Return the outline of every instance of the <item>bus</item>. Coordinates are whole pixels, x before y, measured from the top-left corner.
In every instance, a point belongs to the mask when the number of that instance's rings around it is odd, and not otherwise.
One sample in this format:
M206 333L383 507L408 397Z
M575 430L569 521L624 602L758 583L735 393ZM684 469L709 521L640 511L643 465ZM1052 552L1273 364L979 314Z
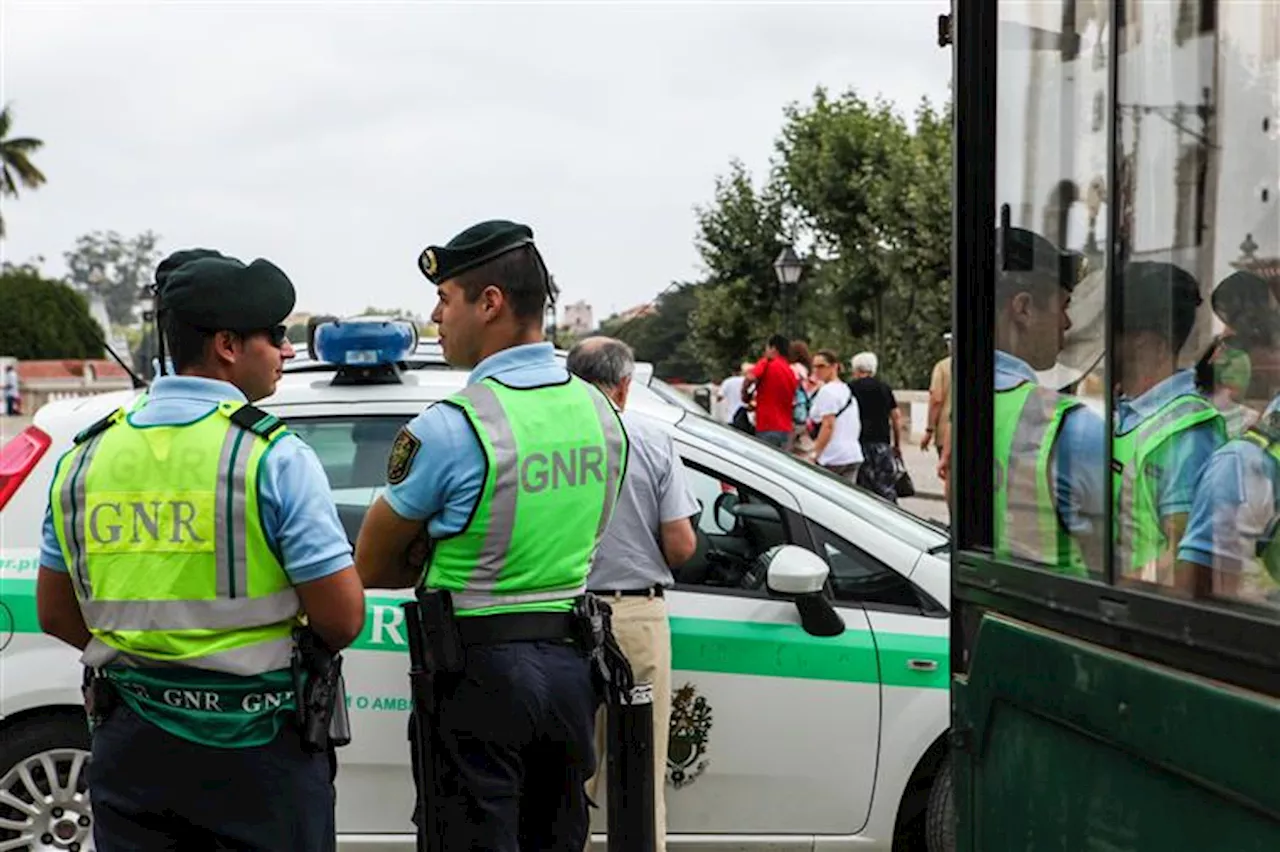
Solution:
M953 438L948 454L953 503L952 730L956 847L961 852L1032 850L1143 852L1280 850L1280 342L1280 1L1263 0L963 0L940 20L939 42L953 51L955 112Z

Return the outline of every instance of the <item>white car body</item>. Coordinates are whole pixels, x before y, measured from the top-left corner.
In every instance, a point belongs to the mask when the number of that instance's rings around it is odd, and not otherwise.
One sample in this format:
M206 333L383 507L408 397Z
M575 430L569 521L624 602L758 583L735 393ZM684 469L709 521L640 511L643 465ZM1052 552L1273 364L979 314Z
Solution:
M829 593L847 628L839 637L814 636L804 632L794 602L757 590L681 584L667 595L672 622L676 706L668 775L668 844L672 849L891 850L900 817L920 809L945 752L949 715L949 567L946 534L935 526L689 410L637 381L629 406L667 425L704 509L699 529L718 535L712 504L725 482L764 497L783 510L787 538L821 555L833 569ZM409 697L400 594L370 591L365 632L345 654L353 742L339 752L337 825L341 850L412 850L412 789L406 728ZM0 741L12 727L52 713L74 713L82 706L77 652L40 633L33 604L41 525L54 463L78 431L137 395L132 391L52 403L35 414L34 423L53 443L0 514ZM273 396L258 404L310 438L322 459L337 452L315 420L330 419L335 434L354 417L393 416L406 420L463 385L466 373L437 364L405 371L400 384L333 386L333 370L299 358ZM334 481L335 501L357 517L377 493L377 487L346 487ZM833 545L811 538L819 526L839 537ZM592 813L598 843L605 828L603 809ZM326 463L332 481L342 472ZM13 767L0 764L0 779ZM5 836L0 812L0 849Z

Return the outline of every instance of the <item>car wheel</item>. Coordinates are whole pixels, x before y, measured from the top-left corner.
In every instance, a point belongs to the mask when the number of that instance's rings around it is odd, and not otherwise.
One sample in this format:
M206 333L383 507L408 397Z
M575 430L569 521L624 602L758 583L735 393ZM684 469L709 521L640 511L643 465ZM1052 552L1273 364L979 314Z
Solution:
M956 831L955 812L952 777L952 761L949 755L943 759L932 782L926 812L926 825L925 830L927 852L953 852L956 848Z
M67 713L20 721L5 729L0 742L0 849L47 849L91 851L93 847L92 816L88 791L88 768L90 756L90 737L84 720Z

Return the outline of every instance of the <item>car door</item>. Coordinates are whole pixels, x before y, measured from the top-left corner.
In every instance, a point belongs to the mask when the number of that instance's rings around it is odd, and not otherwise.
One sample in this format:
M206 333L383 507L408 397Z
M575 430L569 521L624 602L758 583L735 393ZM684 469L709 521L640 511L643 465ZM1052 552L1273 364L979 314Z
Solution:
M407 737L409 703L407 646L400 603L411 598L408 591L369 590L366 595L366 622L361 634L345 653L344 673L352 732L352 743L338 751L337 800L337 827L340 834L410 833L414 794ZM362 415L345 406L317 406L312 410L278 412L296 435L311 446L327 474L339 517L353 543L364 516L385 484L387 457L398 428L411 418L411 413Z
M734 572L694 566L677 572L677 587L669 596L673 649L673 699L667 777L668 831L677 846L680 836L725 835L724 848L736 848L732 835L776 835L763 849L811 848L813 834L851 834L864 824L871 802L879 737L880 699L876 653L867 614L857 605L839 610L848 628L840 637L816 637L804 632L793 602L772 597L765 588L749 590L733 586ZM766 477L693 446L676 443L702 511L698 519L699 551L693 561L705 561L708 544L733 536L717 518L716 497L730 490L755 507L753 527L739 534L749 541L726 551L751 555L779 543L813 547L795 496ZM777 510L778 524L758 521L768 513L763 506Z

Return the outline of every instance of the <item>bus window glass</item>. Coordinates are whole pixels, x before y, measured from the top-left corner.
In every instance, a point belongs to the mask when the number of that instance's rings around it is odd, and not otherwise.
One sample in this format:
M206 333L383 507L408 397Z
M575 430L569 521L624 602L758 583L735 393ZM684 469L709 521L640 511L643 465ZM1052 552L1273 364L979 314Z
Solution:
M1120 67L1123 274L1116 282L1116 468L1116 570L1124 582L1184 597L1209 598L1276 617L1280 611L1280 397L1280 163L1280 4L1270 3L1181 2L1133 4L1133 26Z
M1104 386L1108 144L1110 4L1078 4L1069 0L1028 0L999 3L999 86L997 132L997 205L995 312L995 394L992 426L995 496L993 508L993 552L997 557L1036 563L1052 571L1083 578L1103 576L1107 530L1105 515L1107 478Z

